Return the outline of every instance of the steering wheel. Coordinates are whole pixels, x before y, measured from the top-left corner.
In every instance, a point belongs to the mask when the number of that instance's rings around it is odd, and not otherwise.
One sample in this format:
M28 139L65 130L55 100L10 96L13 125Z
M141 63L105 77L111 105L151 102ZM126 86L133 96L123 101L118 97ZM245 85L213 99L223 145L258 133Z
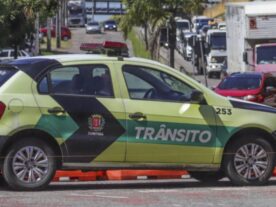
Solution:
M147 91L144 96L145 99L149 99L154 98L154 97L156 94L156 90L153 88L152 88L148 90Z

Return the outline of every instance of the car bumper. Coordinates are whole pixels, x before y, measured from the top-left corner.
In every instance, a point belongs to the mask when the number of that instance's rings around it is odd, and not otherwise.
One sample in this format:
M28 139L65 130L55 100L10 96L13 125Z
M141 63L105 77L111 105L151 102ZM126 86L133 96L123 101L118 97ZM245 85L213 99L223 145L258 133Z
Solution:
M113 28L109 27L108 28L104 28L104 30L116 31L118 29L116 28L115 28L111 27Z
M222 70L222 66L214 66L210 65L212 66L208 65L207 67L207 71L210 72L220 72Z
M86 33L100 33L102 31L99 29L95 30L86 30Z

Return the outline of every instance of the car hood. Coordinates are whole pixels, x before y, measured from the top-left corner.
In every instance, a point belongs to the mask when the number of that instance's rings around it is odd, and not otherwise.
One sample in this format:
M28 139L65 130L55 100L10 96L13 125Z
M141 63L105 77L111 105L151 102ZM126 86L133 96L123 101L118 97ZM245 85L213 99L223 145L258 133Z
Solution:
M276 115L276 108L275 108L261 104L259 104L251 102L245 101L238 99L232 98L228 98L234 109L235 108L236 108L248 110L258 111L270 113L275 113Z

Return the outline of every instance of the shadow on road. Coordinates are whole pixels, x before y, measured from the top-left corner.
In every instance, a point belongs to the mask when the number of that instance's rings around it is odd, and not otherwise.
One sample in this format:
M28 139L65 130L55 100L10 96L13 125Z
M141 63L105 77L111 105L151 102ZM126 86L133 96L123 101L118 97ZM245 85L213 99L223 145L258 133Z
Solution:
M142 181L102 181L88 182L90 183L84 182L55 182L48 186L44 191L57 191L92 190L100 190L98 189L106 190L111 189L109 190L120 189L163 189L190 188L214 188L223 187L221 188L229 187L229 191L233 187L238 187L233 185L230 181L222 181L214 183L201 183L197 181L193 180L187 180L189 181L181 180L163 180L165 181L155 180L156 181L151 180L145 181L146 180ZM276 180L271 180L266 186L276 186ZM9 189L5 185L1 184L0 191L6 191Z

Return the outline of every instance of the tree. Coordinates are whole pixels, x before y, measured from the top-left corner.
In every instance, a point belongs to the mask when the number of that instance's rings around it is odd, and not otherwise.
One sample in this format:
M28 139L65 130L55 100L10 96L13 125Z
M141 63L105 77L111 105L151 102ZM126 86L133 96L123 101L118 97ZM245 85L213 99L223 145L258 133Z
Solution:
M174 52L176 41L176 26L175 17L180 13L184 13L185 16L191 16L192 13L198 12L199 9L203 0L140 0L125 0L126 10L127 8L127 14L121 18L121 26L125 36L127 36L127 33L135 26L144 27L144 31L146 44L146 47L148 39L146 35L150 34L150 38L149 48L152 58L157 57L156 53L158 46L158 35L159 37L161 27L167 24L169 25L169 37L170 59L170 66L174 68Z
M45 0L0 0L0 28L2 34L0 38L0 47L11 47L15 50L14 54L14 58L17 58L17 53L18 47L23 45L25 43L26 37L32 37L34 32L34 23L36 16L39 12L47 11L48 7ZM50 0L54 5L55 0Z

